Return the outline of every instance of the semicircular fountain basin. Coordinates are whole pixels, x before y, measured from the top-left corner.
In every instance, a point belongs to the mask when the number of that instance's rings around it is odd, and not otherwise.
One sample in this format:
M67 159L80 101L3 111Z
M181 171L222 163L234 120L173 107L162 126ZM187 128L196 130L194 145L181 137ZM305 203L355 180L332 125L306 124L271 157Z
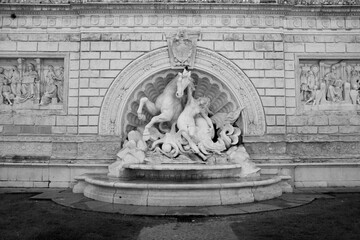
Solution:
M126 167L130 172L135 171L125 177L117 178L108 177L106 174L85 174L76 178L78 182L73 188L73 192L78 193L83 193L87 197L100 201L112 203L148 206L202 206L225 205L254 202L275 198L281 196L283 192L291 191L291 187L287 182L290 177L282 176L260 176L244 178L237 177L240 166L228 165L182 165L177 164L149 165L131 165ZM200 172L202 178L196 177L190 177L181 178L187 174L194 174Z

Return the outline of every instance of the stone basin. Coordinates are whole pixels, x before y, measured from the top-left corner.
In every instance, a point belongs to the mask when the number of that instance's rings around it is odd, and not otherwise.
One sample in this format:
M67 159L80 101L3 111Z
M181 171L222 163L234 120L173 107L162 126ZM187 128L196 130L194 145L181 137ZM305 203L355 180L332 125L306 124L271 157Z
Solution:
M85 174L76 178L78 182L73 188L73 192L78 193L83 193L86 197L100 201L112 203L148 206L202 206L227 205L260 201L275 198L281 196L283 192L291 191L291 186L286 182L291 178L284 176L261 176L249 178L233 178L213 179L191 180L176 181L168 180L159 181L146 179L122 178L113 178L109 177L105 174Z
M196 164L185 164L177 163L175 164L132 164L124 166L125 172L124 176L128 178L146 179L159 180L169 180L180 181L185 180L224 178L232 178L240 177L241 173L241 164L214 165Z

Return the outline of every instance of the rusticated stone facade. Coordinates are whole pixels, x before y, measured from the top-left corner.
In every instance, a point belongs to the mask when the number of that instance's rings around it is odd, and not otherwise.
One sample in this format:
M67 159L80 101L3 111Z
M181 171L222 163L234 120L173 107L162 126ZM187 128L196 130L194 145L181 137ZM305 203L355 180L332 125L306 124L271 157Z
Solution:
M316 185L316 179L306 182L306 172L297 173L290 169L321 163L327 166L334 164L340 168L351 165L351 171L357 171L360 154L359 82L360 56L360 6L351 1L317 1L273 1L267 5L265 1L252 1L259 4L249 4L245 1L230 4L206 1L201 3L176 2L168 4L154 2L132 3L92 3L79 1L68 4L47 4L31 5L0 3L0 78L2 86L0 104L0 145L1 167L16 163L27 164L38 162L43 169L53 165L71 167L81 163L85 173L94 165L99 172L115 159L128 119L124 118L128 111L126 104L134 100L133 92L140 92L142 84L159 75L179 71L185 61L197 75L225 89L231 101L236 101L246 109L243 116L243 142L254 160L263 165L264 172L293 171L294 182L308 186ZM170 48L180 30L189 34L188 38L196 50L188 61L180 56L175 62ZM348 180L340 180L331 184L360 185L360 179L355 176ZM2 180L22 181L10 174L5 167L0 171L7 171ZM331 179L325 177L323 182L330 185ZM67 179L58 184L63 186Z

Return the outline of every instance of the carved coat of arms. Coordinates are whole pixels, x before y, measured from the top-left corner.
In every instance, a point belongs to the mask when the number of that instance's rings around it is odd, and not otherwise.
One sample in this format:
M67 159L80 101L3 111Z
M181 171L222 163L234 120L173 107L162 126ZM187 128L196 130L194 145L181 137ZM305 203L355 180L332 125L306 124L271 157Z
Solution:
M194 64L196 52L196 42L198 38L199 34L198 32L194 33L189 33L183 30L182 30L177 33L172 35L173 36L168 37L169 53L170 60L172 67L181 67L188 66L192 68Z

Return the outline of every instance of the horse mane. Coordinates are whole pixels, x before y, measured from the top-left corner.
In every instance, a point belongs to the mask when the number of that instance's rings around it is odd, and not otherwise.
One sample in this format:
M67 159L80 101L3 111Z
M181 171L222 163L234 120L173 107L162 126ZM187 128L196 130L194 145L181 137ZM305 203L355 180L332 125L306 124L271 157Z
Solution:
M177 73L176 76L170 81L169 82L165 87L166 88L162 91L164 92L165 90L170 88L171 86L172 88L175 83L176 85L177 79L180 77Z

